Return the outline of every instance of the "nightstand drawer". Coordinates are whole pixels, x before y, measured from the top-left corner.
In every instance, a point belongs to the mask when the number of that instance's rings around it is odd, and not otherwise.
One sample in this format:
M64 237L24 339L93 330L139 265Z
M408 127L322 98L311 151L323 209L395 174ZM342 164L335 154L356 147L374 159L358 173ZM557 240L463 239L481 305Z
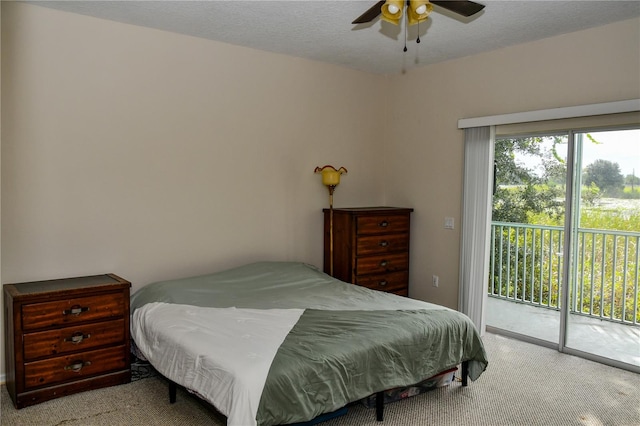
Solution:
M404 271L402 272L390 273L386 274L361 276L356 278L355 284L376 290L391 292L406 291L408 283L408 271Z
M68 381L76 380L126 368L128 368L127 359L128 346L123 345L116 347L77 353L24 364L24 385L26 390Z
M43 357L62 354L90 349L102 346L123 344L125 340L125 330L124 319L86 324L63 328L45 331L24 334L24 359L28 361Z
M387 215L363 216L357 218L356 229L357 234L394 233L409 232L409 215L395 215L389 214Z
M392 272L408 270L409 255L406 253L401 253L367 257L357 258L355 271L357 276L368 274L379 274L388 272Z
M65 300L28 304L22 306L22 326L24 330L31 330L46 327L65 326L84 322L123 316L125 311L125 303L122 292L118 292Z
M358 236L356 244L356 255L360 256L365 255L389 253L390 252L400 252L407 251L409 247L409 237L408 233L402 233L400 234L374 235L359 237Z

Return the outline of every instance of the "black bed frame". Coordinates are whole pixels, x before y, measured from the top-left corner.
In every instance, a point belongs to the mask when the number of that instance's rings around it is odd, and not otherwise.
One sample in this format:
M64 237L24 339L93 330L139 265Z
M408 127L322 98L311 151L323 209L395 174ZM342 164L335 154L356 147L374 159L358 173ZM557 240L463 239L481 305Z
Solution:
M377 421L383 421L384 407L384 391L376 392L376 417ZM469 361L463 361L461 365L461 376L462 386L465 387L469 384L468 383ZM169 399L170 403L176 403L177 384L169 379Z

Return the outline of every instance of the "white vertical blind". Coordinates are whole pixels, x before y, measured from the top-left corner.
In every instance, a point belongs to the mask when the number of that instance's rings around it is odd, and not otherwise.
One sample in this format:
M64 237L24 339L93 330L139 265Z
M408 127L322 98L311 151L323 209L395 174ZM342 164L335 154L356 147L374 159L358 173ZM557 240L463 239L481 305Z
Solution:
M494 155L494 126L485 126L465 129L465 160L463 192L462 234L460 270L459 310L469 316L480 332L484 335L485 327L484 311L487 297L487 285L489 261L490 227L491 217L493 169Z

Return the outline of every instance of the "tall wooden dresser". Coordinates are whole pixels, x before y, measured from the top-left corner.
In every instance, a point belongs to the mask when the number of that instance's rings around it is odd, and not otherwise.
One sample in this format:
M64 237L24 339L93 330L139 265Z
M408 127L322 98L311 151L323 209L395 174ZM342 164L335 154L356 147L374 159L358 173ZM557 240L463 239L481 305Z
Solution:
M393 207L365 207L361 208L341 208L333 209L333 276L341 280L373 289L408 296L410 215L413 209ZM330 209L324 209L324 271L330 274Z
M21 408L55 398L83 391L131 382L130 359L129 304L131 283L113 274L4 285L6 380L7 388L15 406Z

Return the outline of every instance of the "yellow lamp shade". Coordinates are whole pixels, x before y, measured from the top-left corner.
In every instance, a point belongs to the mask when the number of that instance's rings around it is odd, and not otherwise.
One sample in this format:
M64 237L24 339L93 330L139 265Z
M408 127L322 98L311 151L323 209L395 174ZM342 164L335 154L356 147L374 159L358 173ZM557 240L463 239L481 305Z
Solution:
M318 167L313 171L316 173L321 173L322 177L322 183L327 186L337 186L340 182L340 177L342 173L347 173L347 168L341 167L338 169L330 165L326 165L322 167Z
M400 20L402 16L403 12L404 4L405 6L404 0L386 0L386 1L381 8L381 18L386 21L396 25L399 25Z
M340 173L336 171L330 170L323 170L322 173L322 180L323 184L327 186L332 185L338 185L340 182Z
M407 7L408 21L409 25L412 25L426 21L433 8L432 4L425 0L410 0L408 8Z

